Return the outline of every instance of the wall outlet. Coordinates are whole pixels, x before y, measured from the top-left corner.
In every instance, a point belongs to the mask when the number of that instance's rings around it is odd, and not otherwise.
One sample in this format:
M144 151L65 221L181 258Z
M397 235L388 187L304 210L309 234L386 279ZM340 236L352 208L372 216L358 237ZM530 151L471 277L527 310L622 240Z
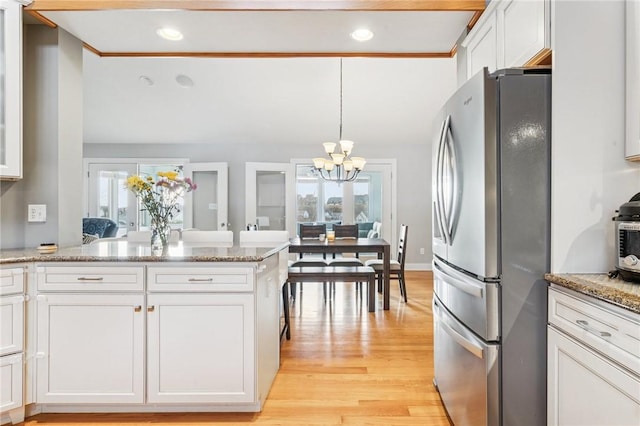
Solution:
M46 205L42 204L34 205L29 204L28 207L28 222L46 222Z
M426 254L425 253L425 248L420 248L419 253L422 255Z

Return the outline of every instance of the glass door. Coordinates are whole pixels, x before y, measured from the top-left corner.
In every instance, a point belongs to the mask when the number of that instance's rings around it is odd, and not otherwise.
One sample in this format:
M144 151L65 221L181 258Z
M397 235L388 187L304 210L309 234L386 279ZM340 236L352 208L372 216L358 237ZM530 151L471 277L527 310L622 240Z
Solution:
M246 188L245 225L256 225L261 230L287 230L291 235L295 235L294 226L294 212L295 182L293 165L286 163L246 163Z
M193 228L200 230L231 230L228 221L228 163L190 163L185 166L185 176L190 178L197 185L197 189L185 195L184 224L185 229Z
M109 164L91 163L89 167L89 184L87 217L95 217L110 218L118 224L118 237L126 234L128 230L136 230L138 225L137 202L135 195L126 189L126 178L137 173L137 164Z
M297 214L296 218L297 226L301 223L326 223L329 230L335 223L350 224L357 223L362 232L370 230L374 222L381 222L382 237L393 244L396 235L395 226L392 220L392 213L395 203L392 192L392 164L371 164L367 163L366 169L352 182L339 183L325 181L318 177L310 164L298 164L296 168Z

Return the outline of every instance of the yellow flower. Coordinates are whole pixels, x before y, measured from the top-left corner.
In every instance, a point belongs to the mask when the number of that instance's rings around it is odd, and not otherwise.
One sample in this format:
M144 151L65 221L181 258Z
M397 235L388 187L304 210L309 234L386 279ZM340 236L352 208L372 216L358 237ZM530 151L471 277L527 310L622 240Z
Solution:
M160 177L164 177L168 179L169 180L174 181L178 177L178 173L174 171L168 171L166 172L159 172L156 174Z

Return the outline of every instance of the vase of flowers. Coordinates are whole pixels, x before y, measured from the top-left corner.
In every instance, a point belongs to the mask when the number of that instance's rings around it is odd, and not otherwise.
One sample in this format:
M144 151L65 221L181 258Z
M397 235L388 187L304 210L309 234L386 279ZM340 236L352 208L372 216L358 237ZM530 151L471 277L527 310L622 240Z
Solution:
M178 201L185 193L196 189L197 185L188 178L182 178L177 170L167 172L158 172L156 180L150 175L145 177L137 175L129 176L126 184L128 189L133 192L143 205L142 211L147 211L150 217L151 237L151 247L153 253L166 253L171 230L170 223L176 213L180 212Z

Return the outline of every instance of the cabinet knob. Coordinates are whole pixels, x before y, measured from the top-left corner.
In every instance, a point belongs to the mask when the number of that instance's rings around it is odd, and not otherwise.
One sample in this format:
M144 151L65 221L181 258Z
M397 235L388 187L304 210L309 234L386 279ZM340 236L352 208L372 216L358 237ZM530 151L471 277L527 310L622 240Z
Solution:
M142 308L143 307L139 305L134 307L134 312L141 312Z
M152 306L147 307L147 311L150 312L154 312L155 308L156 307L152 305Z

